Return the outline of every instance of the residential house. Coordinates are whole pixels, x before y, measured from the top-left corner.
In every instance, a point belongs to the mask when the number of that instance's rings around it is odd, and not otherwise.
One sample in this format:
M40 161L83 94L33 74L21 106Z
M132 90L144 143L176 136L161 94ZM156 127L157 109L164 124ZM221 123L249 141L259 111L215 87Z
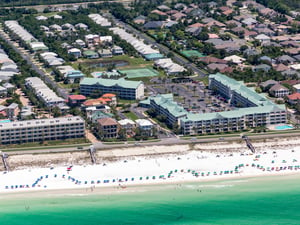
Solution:
M119 129L119 125L117 121L115 119L111 118L102 118L97 120L97 124L99 132L100 137L105 139L108 138L117 138L118 136Z
M253 19L255 18L249 17L251 18L247 18L241 21L241 22L247 26L251 26L252 25L257 24L257 20Z
M236 55L234 55L226 57L223 59L229 62L235 63L236 64L240 64L246 60L245 58L240 57Z
M68 98L68 104L72 106L78 106L82 104L86 99L86 97L82 95L69 95Z
M125 130L126 134L126 135L131 136L132 136L136 133L135 132L136 125L134 121L130 119L122 119L124 120L119 120L118 122L120 125L121 129Z
M283 97L287 95L289 95L290 92L288 88L285 87L280 84L277 84L273 86L269 89L269 93L273 96L279 98Z
M276 60L278 63L282 63L287 64L294 63L296 60L292 57L287 55L284 55L277 57Z
M265 71L263 72L268 72L271 68L272 67L266 64L262 64L252 67L252 71L254 72Z
M91 121L93 122L91 123L98 123L96 122L100 119L108 118L112 118L114 115L105 111L106 110L100 109L96 109L96 106L95 108L94 106L95 110L90 111L92 107L90 107L86 109L87 111L87 118ZM88 113L89 112L91 113Z
M141 15L133 19L133 22L137 24L144 24L146 21L146 17Z
M11 103L10 105L6 107L6 111L7 115L10 120L16 120L18 115L20 111L18 104L14 103Z
M300 93L300 84L295 84L297 85L293 85L294 90L295 88L296 93Z
M83 40L79 39L77 39L74 44L81 48L83 48L87 45L86 44Z
M296 92L298 93L294 93L290 95L287 95L288 102L293 105L298 103L299 101L300 103L300 93Z
M54 24L49 26L50 30L60 32L62 31L62 27L61 26L57 24Z
M25 120L29 118L29 117L31 118L34 114L34 112L32 110L32 106L23 106L20 112L20 116L22 120Z
M5 87L1 86L0 87L0 97L6 97L7 95L7 89Z
M264 34L260 34L256 36L255 39L261 42L261 43L270 42L270 37Z
M153 136L154 134L154 124L148 120L146 119L138 119L135 121L137 126L138 127L141 134L141 136Z
M2 85L5 89L6 88L7 91L10 92L14 91L16 88L13 84L6 82L8 83L5 83Z
M111 50L107 49L102 49L98 51L99 55L103 58L111 58L113 56Z
M279 83L278 81L272 80L267 80L267 81L260 83L260 87L261 87L263 91L267 91L273 86Z
M123 49L122 48L118 46L114 46L112 49L112 54L115 55L123 55L124 53Z
M90 59L94 59L99 58L99 56L97 52L91 50L87 50L83 52L83 56L86 58Z
M177 20L175 21L180 20L186 17L187 15L183 13L179 12L174 14L170 17L172 18L170 19Z
M143 25L144 29L161 29L163 27L164 23L163 21L150 21L148 22Z
M267 62L272 63L272 59L270 57L266 56L263 56L258 59L262 62Z
M82 57L81 56L81 50L76 48L72 48L68 50L68 54L72 55L76 58Z
M276 71L280 72L285 71L289 69L289 67L281 63L279 64L278 64L273 67Z
M64 66L58 66L57 68L58 70L64 77L68 82L73 83L76 81L74 80L78 80L80 81L84 76L84 75L81 71L77 70L76 70L72 67L68 65Z
M170 7L169 7L165 5L161 5L156 8L162 11L167 11L171 10Z
M205 12L201 9L200 8L196 8L192 10L187 14L190 16L194 18L203 18L205 16Z
M207 67L211 72L215 72L217 69L219 72L230 66L226 65L228 64L214 63L210 63L212 64L208 64Z
M113 39L112 40L112 36L100 36L99 39L101 44L107 44L112 43Z
M36 19L40 21L44 21L48 19L49 18L44 16L40 15L42 16L37 16Z
M82 23L79 23L75 25L75 28L85 30L89 29L88 28L88 26L86 24Z
M100 41L100 36L95 34L89 34L85 36L85 42L86 42L88 46L93 45L97 45Z

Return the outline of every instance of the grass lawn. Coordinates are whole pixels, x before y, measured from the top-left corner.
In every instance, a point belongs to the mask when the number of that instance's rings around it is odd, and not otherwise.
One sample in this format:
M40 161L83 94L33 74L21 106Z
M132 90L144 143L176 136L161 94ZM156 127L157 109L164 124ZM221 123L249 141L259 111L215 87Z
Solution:
M123 99L119 99L117 100L118 104L130 104L137 103L137 100L131 100Z
M58 83L60 87L67 89L73 89L71 88L79 89L79 84L78 83L66 84L65 85L62 81L62 83Z
M36 16L41 16L50 17L58 14L58 12L50 12L48 13L37 13Z
M135 66L140 67L142 65L153 65L153 62L151 61L147 61L144 59L140 57L138 58L131 57L127 55L120 55L118 56L114 56L111 58L109 59L116 60L122 60L127 61L129 62L129 66Z
M35 142L20 144L14 144L2 146L2 150L8 150L6 151L13 150L25 150L44 149L50 149L70 147L85 146L91 145L90 144L90 143L87 139L83 138L80 138L76 139L56 140L50 141L46 141L43 143L39 142Z
M138 78L134 78L128 79L126 80L135 81L141 81L145 84L151 84L151 81L150 81L152 77L140 77Z
M130 119L134 121L138 119L139 119L137 115L132 112L128 112L123 114L125 115L125 116Z

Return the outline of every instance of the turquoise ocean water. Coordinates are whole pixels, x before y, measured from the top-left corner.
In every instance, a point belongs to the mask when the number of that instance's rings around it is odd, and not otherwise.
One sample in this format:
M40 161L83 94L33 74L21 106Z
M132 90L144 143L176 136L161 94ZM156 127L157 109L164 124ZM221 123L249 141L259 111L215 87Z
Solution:
M117 193L118 189L112 189L111 193L100 194L83 190L74 195L68 195L68 190L64 195L42 193L26 195L0 194L0 224L11 225L89 225L112 224L163 224L167 225L184 224L188 225L199 224L216 224L241 225L246 224L253 225L300 224L300 175L280 177L249 178L240 180L233 180L175 185L167 185L147 187L129 187Z

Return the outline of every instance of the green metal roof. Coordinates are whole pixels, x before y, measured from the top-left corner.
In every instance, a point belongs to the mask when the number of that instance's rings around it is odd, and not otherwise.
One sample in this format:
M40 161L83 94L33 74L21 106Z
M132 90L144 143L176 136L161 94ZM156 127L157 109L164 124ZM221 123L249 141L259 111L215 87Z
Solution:
M144 100L140 101L140 104L149 105L150 105L150 100L158 97L165 97L163 98L173 100L173 94L171 93L167 93L169 94L159 94L156 96L151 96Z
M250 88L246 87L242 81L237 81L231 78L220 73L215 73L217 74L213 74L209 75L209 79L214 79L220 82L224 85L228 87L233 91L234 91L242 96L246 98L253 103L258 106L271 105L275 104L273 103L264 97L263 95L259 94L254 90Z
M170 94L170 96L167 96L165 97L161 95L159 96L157 96L152 99L156 104L165 109L171 114L175 117L181 117L187 114L187 112L183 107L178 105L176 101L175 103L173 100L173 94Z
M96 121L97 119L104 118L112 118L113 116L113 114L104 112L102 111L97 111L93 113L91 117L93 121Z
M116 80L112 79L94 78L84 78L80 83L80 85L99 85L109 87L115 86L119 86L123 88L127 88L134 89L138 88L139 85L143 83L144 82L138 81L130 81L126 80L123 78Z
M207 113L201 114L197 113L197 114L192 113L188 113L186 117L185 117L180 120L184 122L193 121L201 121L218 119L227 118L237 118L242 117L248 115L256 114L260 114L280 111L285 110L285 105L277 105L273 104L275 105L262 106L245 108L235 109L237 110L228 111L213 113Z

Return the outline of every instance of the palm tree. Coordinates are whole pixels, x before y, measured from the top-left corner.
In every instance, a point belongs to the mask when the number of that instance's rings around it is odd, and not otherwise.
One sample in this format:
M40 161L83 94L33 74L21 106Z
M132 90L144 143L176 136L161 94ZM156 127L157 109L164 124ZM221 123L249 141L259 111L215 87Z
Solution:
M195 91L196 93L197 88L194 84L193 89L194 96L196 96Z
M189 108L190 108L191 100L191 99L186 100L188 101Z

